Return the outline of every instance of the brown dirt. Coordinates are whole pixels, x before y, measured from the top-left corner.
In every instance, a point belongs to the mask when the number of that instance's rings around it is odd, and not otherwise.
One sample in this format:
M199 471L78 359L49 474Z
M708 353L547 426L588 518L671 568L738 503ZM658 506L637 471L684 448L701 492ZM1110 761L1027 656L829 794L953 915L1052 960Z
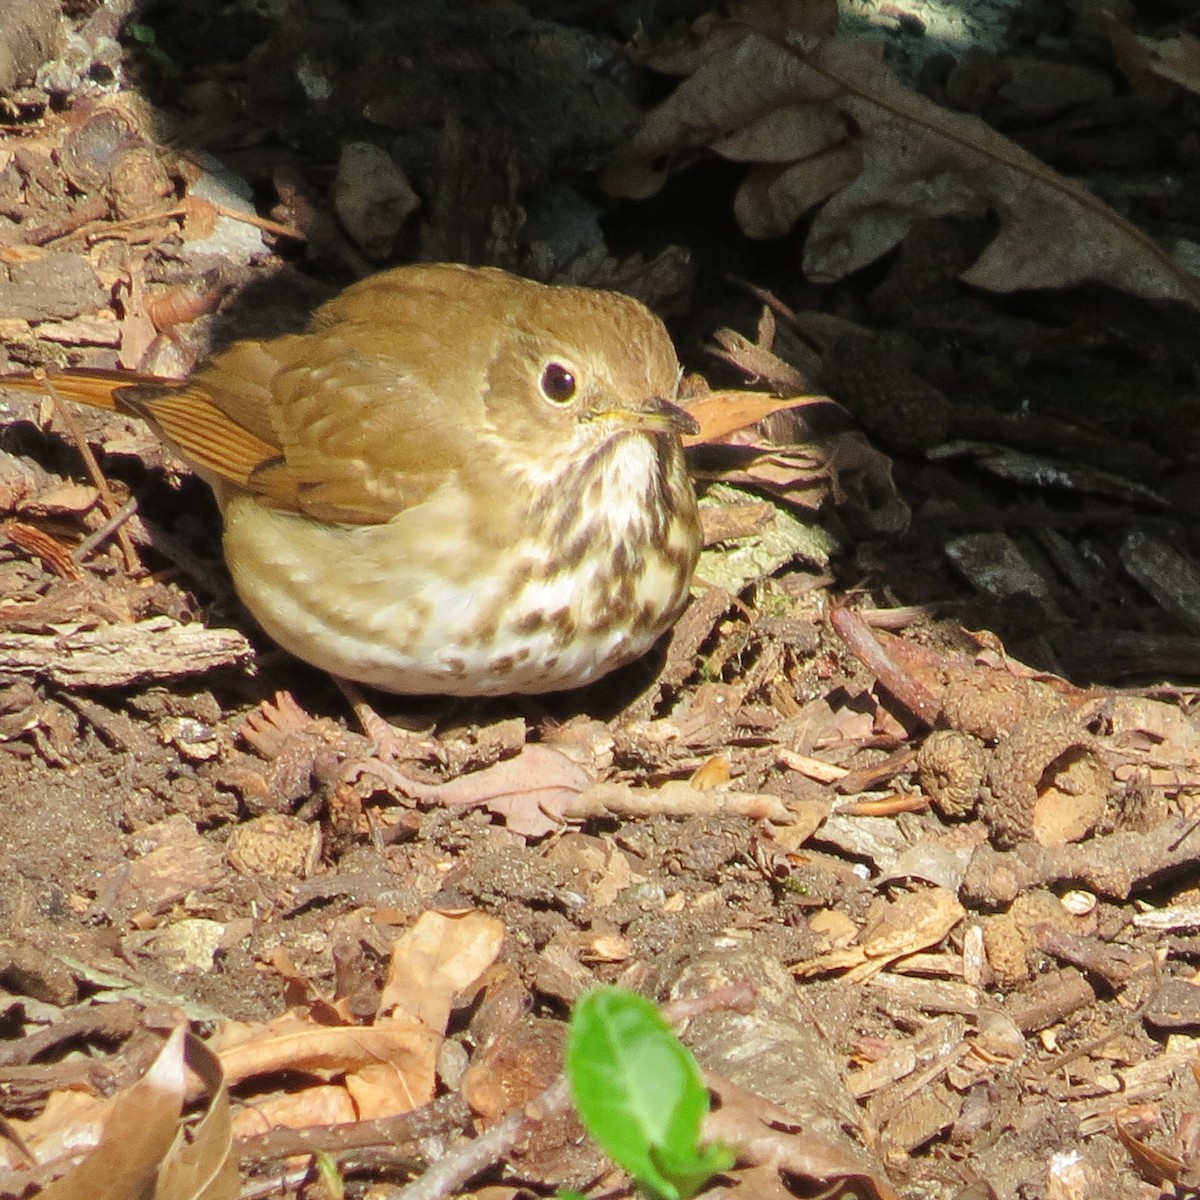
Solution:
M1098 290L990 297L956 282L991 231L985 220L924 222L886 262L825 290L800 279L795 238L758 247L730 232L731 168L701 164L648 205L606 209L608 248L654 263L598 256L596 272L665 305L689 367L728 381L699 348L722 324L753 331L759 308L726 274L772 289L794 309L836 312L882 334L826 356L821 381L895 465L896 492L813 515L840 540L831 562L789 555L730 596L699 594L670 647L583 693L488 704L371 697L405 729L397 756L382 762L328 680L270 647L238 606L219 567L217 515L202 487L134 422L80 415L119 504L136 494L136 567L109 537L77 562L70 552L105 522L70 433L44 402L12 396L0 410L0 846L0 961L10 1117L30 1117L62 1082L63 1046L31 1068L21 1043L118 997L150 1015L177 1009L207 1035L227 1019L262 1025L298 1001L297 979L367 1020L386 971L390 934L430 909L483 909L505 924L506 1037L529 1015L559 1020L589 983L619 981L662 998L704 954L734 951L795 969L803 1018L812 1027L864 1170L910 1196L1117 1197L1183 1194L1194 1184L1196 884L1194 820L1200 741L1191 685L1200 674L1200 612L1185 586L1198 556L1195 316ZM154 53L126 45L123 86L107 88L105 8L72 7L91 61L13 94L0 135L0 363L12 371L49 362L180 373L215 344L296 327L313 305L364 269L420 257L487 261L531 271L592 230L591 174L661 84L626 64L633 7L441 4L324 7L289 23L246 5L235 20L204 2L153 12ZM1118 199L1150 234L1199 240L1193 99L1182 93L1122 114L1128 161L1086 160L1095 143L1064 121L1009 130ZM385 255L369 262L329 215L328 195L339 146L357 138L385 143L426 203ZM547 794L555 832L528 832L537 805L505 809L482 774L469 808L436 789L514 758L531 743L554 748L553 767L529 759L524 788L555 789L572 762L588 783ZM300 236L243 227L206 243L214 211L175 212L214 171L199 151L215 152L252 186L259 209ZM965 535L1006 535L1038 573L1040 590L986 587L951 544ZM156 642L147 662L111 648L106 631L160 618L234 633L203 645ZM508 1182L546 1191L591 1183L599 1164L548 1151L508 1158ZM1088 479L1061 489L978 465L995 446L1054 458ZM1040 33L1095 67L1083 17L1027 5L1021 56ZM1127 564L1136 536L1170 546L1186 595L1173 607ZM981 812L930 809L937 774L971 762ZM450 1032L475 1054L490 1007L476 990L456 1004ZM932 722L966 738L935 764L913 758ZM904 533L882 528L896 495L914 514ZM342 1156L349 1179L398 1170ZM124 1038L82 1038L120 1061ZM728 1045L704 1065L736 1078ZM660 8L644 36L662 36L673 17ZM834 629L831 611L877 613ZM690 251L690 266L660 252L668 241ZM96 631L99 652L70 640Z

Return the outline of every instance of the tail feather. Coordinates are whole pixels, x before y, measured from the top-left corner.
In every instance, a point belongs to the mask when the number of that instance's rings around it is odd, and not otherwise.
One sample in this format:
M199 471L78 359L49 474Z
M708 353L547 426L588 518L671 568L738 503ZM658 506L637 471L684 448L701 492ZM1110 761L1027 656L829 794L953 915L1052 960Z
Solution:
M170 381L143 374L115 370L91 369L49 374L0 376L0 387L52 395L108 411L116 411L143 419L211 482L217 479L269 494L276 505L295 507L296 483L280 465L282 451L277 441L265 439L221 408L204 388L181 381ZM274 469L262 476L263 483L254 482L267 467Z
M147 385L170 386L167 382L152 376L125 371L98 369L81 369L72 371L0 376L0 388L54 395L93 407L110 411L123 410L119 395L126 389Z

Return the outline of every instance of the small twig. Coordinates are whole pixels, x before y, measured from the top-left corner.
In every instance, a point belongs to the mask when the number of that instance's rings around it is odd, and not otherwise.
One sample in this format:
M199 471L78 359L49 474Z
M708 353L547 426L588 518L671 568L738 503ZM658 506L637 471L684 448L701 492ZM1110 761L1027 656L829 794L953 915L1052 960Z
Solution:
M119 513L121 508L111 490L97 460L74 418L51 379L47 377L42 381L55 406L55 410L75 443L94 485L99 493L102 506L110 520ZM126 570L132 575L141 574L143 569L135 548L123 525L118 523L116 534L125 562Z
M220 215L258 228L266 232L297 241L307 241L307 235L296 227L261 217L255 214L244 212L216 203L210 202L214 210Z
M847 795L854 795L871 790L912 769L915 759L915 753L911 747L905 746L889 755L886 759L845 773L835 784L835 789L840 793Z
M420 1144L432 1138L445 1138L465 1127L471 1116L470 1109L460 1095L441 1097L413 1111L382 1118L300 1128L277 1128L266 1133L239 1139L236 1148L240 1164L245 1168L260 1169L266 1164L298 1155L309 1155L320 1152L341 1155L354 1151L387 1149L394 1153L393 1161L412 1169L414 1160L422 1160Z
M565 1075L559 1075L544 1091L521 1109L511 1114L479 1136L451 1150L419 1178L396 1193L394 1200L443 1200L509 1151L530 1126L540 1123L562 1111L570 1101L570 1087Z
M846 777L849 773L846 768L834 765L801 753L794 751L787 747L780 747L776 753L776 761L781 765L819 783L836 783Z
M1171 844L1168 848L1171 852L1177 851L1179 847L1200 825L1200 815L1191 821Z
M104 196L95 196L82 202L59 220L46 225L25 231L24 238L25 244L42 246L71 236L83 228L105 217L109 210L109 200Z
M71 554L71 559L77 563L82 562L102 543L115 533L136 512L137 500L132 496L117 512L110 515L105 523L80 543Z
M830 615L830 624L859 660L886 690L914 716L930 727L936 727L941 714L941 704L915 679L893 660L881 644L875 639L867 625L859 615L851 609L843 606L834 608Z

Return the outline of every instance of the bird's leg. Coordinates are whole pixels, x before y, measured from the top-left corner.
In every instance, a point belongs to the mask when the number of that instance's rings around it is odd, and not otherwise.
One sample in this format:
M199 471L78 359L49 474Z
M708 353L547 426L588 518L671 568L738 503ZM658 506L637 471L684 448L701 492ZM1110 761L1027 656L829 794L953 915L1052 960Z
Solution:
M356 683L335 675L329 676L345 697L365 735L375 743L377 757L386 762L395 762L411 758L417 733L399 728L381 716L369 703Z

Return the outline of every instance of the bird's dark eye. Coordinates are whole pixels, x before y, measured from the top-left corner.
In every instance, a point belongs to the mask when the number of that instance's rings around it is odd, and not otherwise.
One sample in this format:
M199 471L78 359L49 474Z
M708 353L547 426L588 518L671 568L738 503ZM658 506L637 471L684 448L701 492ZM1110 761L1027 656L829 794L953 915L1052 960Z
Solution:
M574 373L562 363L550 362L544 369L540 382L541 389L546 398L558 404L566 404L576 395L577 383Z

